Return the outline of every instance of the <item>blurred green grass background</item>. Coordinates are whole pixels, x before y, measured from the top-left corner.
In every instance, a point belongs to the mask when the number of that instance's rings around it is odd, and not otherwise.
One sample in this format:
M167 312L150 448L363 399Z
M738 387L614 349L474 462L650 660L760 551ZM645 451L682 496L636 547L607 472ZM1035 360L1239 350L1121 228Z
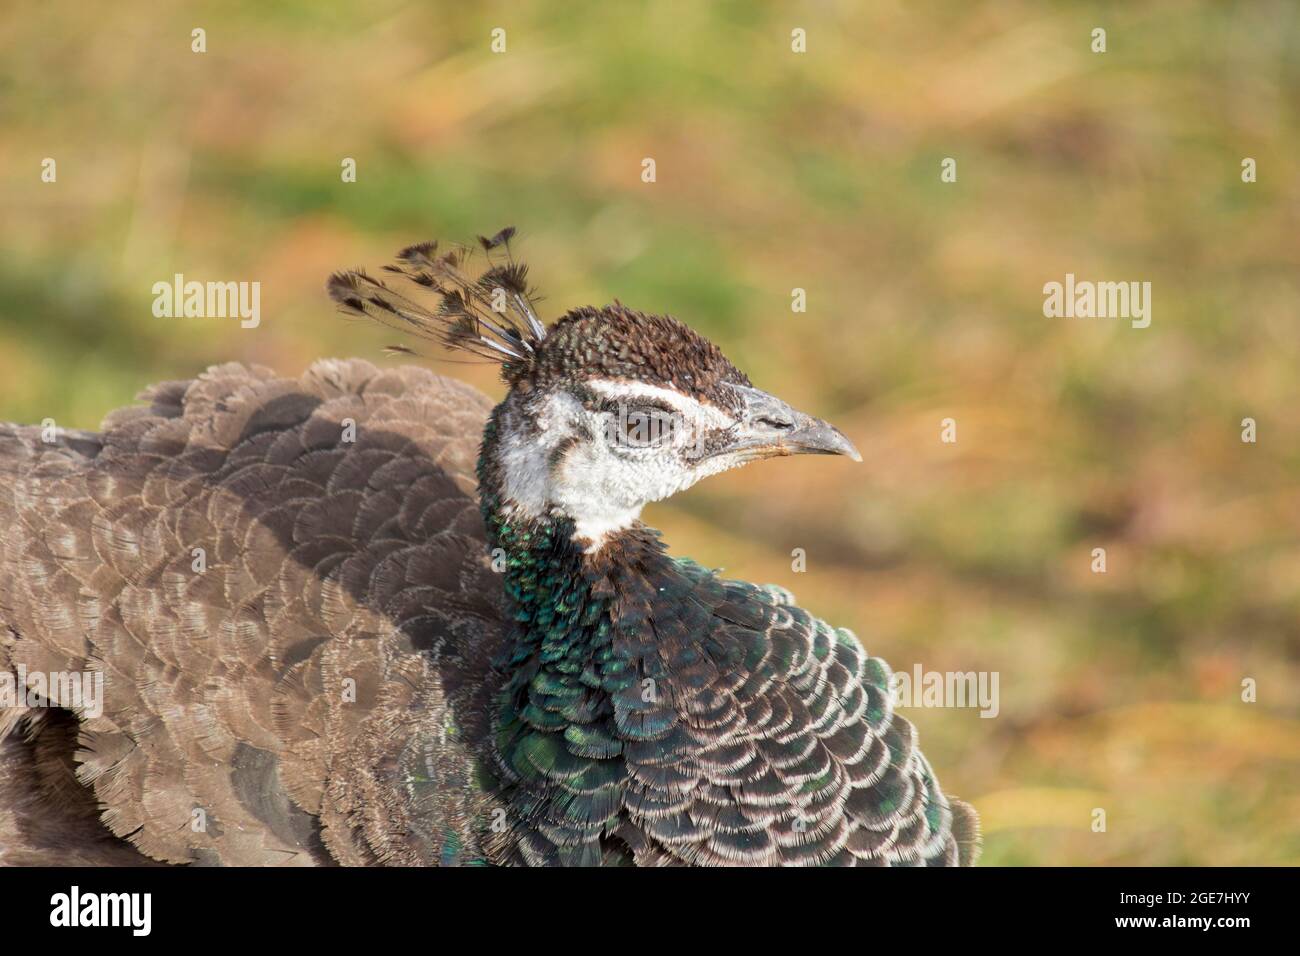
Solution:
M718 478L648 512L674 549L746 579L778 582L899 669L999 671L1002 713L990 721L969 710L909 710L945 788L974 801L984 816L988 864L1300 864L1300 495L1300 289L1300 12L1294 3L1029 3L397 3L120 3L94 11L62 0L0 9L0 418L89 428L151 381L191 376L217 362L241 359L294 375L317 356L358 355L382 364L385 333L339 319L321 289L336 267L381 264L398 246L427 237L462 240L515 223L549 315L611 299L678 316L716 340L758 384L842 425L867 464L811 459L768 463ZM153 317L151 285L178 271L195 280L260 280L263 323ZM1043 283L1078 278L1153 283L1153 324L1042 317ZM488 370L449 364L439 369L500 393ZM1090 573L1092 548L1108 549L1108 573ZM942 158L958 159L958 182L940 183ZM939 442L941 419L957 420L957 444ZM1107 29L1108 53L1091 53L1091 29ZM1239 440L1245 416L1259 421L1258 443ZM358 182L340 182L342 158L357 159ZM1258 160L1259 182L1241 183L1245 156ZM207 53L190 52L192 28L207 30ZM57 159L57 183L39 181L44 157ZM794 27L807 30L807 54L790 52ZM492 28L506 29L506 53L489 51ZM657 183L640 181L642 158L656 159ZM807 290L807 313L790 312L794 287ZM791 549L807 550L807 573L791 571ZM1092 807L1107 810L1107 832L1092 833ZM1258 703L1240 701L1246 677L1258 681Z

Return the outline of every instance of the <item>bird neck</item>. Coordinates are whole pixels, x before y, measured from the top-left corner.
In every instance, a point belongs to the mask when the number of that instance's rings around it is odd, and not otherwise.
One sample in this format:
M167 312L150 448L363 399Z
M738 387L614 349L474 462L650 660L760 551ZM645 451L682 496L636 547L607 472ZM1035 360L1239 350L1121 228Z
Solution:
M629 689L636 679L642 653L654 654L653 645L645 643L655 605L664 597L660 585L675 574L676 565L664 550L657 531L639 524L613 535L599 551L589 553L574 537L575 523L571 518L553 515L534 516L521 513L504 496L494 453L497 415L487 425L479 463L480 499L493 566L502 573L506 616L513 631L505 666L507 710L539 729L559 729L572 722L585 723L600 715L591 712L607 694Z
M503 498L494 452L495 428L489 423L480 460L480 495L490 548L502 573L509 635L496 665L500 681L494 694L491 736L485 741L491 772L506 798L517 834L531 834L542 820L554 835L554 852L549 852L534 838L516 836L522 858L588 866L603 860L600 834L613 828L622 804L620 793L633 784L629 762L692 747L697 735L715 732L719 702L711 689L723 671L740 667L749 644L715 638L714 610L726 604L725 587L713 572L691 562L670 559L654 530L638 524L609 535L599 549L590 552L574 539L574 523L568 518L524 512ZM654 766L643 772L673 775L677 770ZM696 713L714 723L695 729Z

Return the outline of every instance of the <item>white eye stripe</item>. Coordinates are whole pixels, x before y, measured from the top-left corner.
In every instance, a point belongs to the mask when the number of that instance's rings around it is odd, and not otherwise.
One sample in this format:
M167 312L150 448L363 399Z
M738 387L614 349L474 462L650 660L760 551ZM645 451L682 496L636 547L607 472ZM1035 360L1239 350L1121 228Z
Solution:
M622 380L594 379L585 383L603 398L634 404L640 401L664 403L677 411L689 420L711 427L725 428L734 423L733 419L723 411L712 405L706 404L672 389Z

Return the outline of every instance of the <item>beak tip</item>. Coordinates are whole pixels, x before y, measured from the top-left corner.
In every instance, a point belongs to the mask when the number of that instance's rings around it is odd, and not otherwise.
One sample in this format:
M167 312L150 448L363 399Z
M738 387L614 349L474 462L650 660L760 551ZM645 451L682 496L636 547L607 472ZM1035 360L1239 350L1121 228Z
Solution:
M833 452L849 458L855 462L861 463L863 458L853 443L837 428L828 425L832 440L830 450Z

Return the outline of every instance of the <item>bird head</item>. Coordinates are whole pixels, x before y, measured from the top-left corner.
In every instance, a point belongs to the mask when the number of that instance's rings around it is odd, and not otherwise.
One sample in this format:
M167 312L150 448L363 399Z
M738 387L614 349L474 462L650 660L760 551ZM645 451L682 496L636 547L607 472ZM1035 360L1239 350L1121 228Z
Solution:
M509 254L510 229L480 241L489 263L478 279L464 274L464 249L438 255L432 243L402 251L392 272L441 296L437 311L419 305L417 299L356 271L331 277L330 292L343 308L500 363L509 393L494 415L483 467L507 508L527 518L564 516L574 522L575 536L594 551L608 536L636 523L643 507L690 487L700 479L759 459L800 454L835 454L862 460L850 441L831 424L796 410L780 399L758 388L707 339L673 317L641 313L620 305L572 310L548 328L536 317L524 267ZM497 249L504 249L505 261L492 262Z

